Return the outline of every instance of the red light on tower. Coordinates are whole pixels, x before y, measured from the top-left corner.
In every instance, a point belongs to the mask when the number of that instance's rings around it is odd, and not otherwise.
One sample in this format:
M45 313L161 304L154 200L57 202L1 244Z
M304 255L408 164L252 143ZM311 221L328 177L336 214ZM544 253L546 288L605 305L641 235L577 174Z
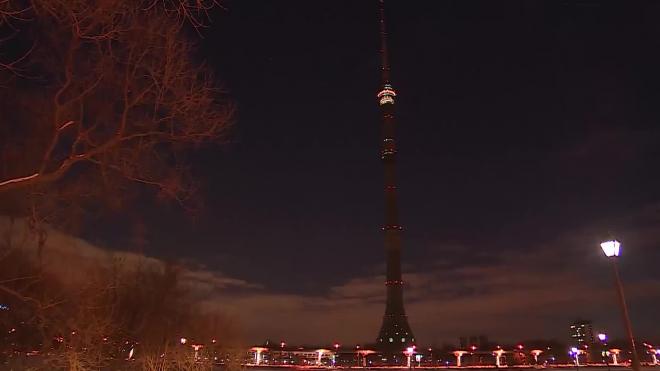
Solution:
M339 348L340 344L338 343L334 343L334 348L337 349Z
M521 350L524 348L522 344L518 344L517 347L520 351Z

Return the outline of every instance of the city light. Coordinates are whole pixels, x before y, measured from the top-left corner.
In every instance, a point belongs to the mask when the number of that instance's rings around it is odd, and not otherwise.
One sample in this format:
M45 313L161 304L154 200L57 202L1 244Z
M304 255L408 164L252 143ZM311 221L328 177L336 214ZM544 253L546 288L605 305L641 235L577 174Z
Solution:
M187 339L184 337L183 336L180 340L180 343L183 345L187 343Z
M466 351L458 350L456 351L454 351L453 354L456 358L456 365L457 367L461 367L461 360L463 355L467 353Z
M607 339L607 335L603 333L599 333L598 335L598 339L602 342L605 342Z
M617 349L615 348L609 350L610 354L612 355L613 365L618 365L618 357L621 352L621 349Z
M530 352L534 358L536 364L537 362L538 364L538 358L543 352L543 350L535 349L533 350L530 351Z
M405 352L404 353L407 357L407 367L410 368L411 368L411 363L412 355L414 354L415 348L413 347L407 347Z
M262 360L262 356L261 353L268 350L268 348L260 347L254 347L250 350L254 352L255 352L255 360L254 358L255 363L253 364L257 365L260 365Z
M607 241L600 244L601 247L603 251L607 257L618 257L620 254L620 242L616 240L610 240L612 241Z
M502 349L497 349L497 350L492 353L496 356L495 357L496 367L501 367L501 358L505 351Z
M317 357L317 364L318 366L322 365L322 358L324 353L328 351L324 349L318 349L317 351L316 349Z

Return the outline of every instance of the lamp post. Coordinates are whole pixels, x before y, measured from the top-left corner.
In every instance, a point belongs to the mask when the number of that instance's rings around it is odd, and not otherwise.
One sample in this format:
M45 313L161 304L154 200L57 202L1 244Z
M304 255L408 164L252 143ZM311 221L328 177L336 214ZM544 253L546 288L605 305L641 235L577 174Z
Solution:
M317 351L316 349L317 356L317 360L316 362L317 366L321 366L322 364L322 362L323 354L327 352L327 350L325 349L318 349Z
M575 358L576 371L577 370L579 370L579 356L580 350L576 347L572 347L570 352L568 353L573 354L574 354Z
M335 351L332 357L332 365L335 366L336 366L337 360L340 344L338 343L334 343L334 347Z
M453 354L456 358L456 365L457 367L461 367L461 360L463 355L467 353L467 351L457 350L458 351L454 351Z
M617 260L620 255L621 245L619 241L615 240L611 240L601 243L601 247L606 256L608 257L611 263L615 279L615 284L620 305L624 324L624 327L630 343L632 354L632 362L631 366L633 371L640 371L640 365L636 350L634 338L630 321L623 288L618 269Z
M609 359L609 353L607 350L607 335L603 333L598 333L598 338L601 344L601 353L602 357L605 362L608 369L608 371L610 371L610 367L608 357Z
M260 365L262 361L262 352L269 350L267 349L269 348L261 347L254 347L250 349L255 353L254 365Z
M495 355L495 362L496 368L500 368L501 366L501 358L505 351L503 349L499 348L493 352L493 355Z
M407 357L407 366L409 370L412 366L412 362L411 362L413 354L414 354L414 348L412 347L408 347L405 352L404 352Z
M610 354L612 355L613 365L618 365L618 357L622 350L614 348L609 350Z

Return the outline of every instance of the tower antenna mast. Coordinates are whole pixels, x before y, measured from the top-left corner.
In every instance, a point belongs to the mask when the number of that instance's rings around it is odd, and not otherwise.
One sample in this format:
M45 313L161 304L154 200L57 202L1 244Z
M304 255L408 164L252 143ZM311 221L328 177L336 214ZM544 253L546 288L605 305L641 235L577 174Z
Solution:
M385 15L384 0L379 0L380 37L381 41L381 89L377 95L382 118L383 132L381 155L384 169L384 186L385 222L383 227L386 262L386 306L382 324L377 341L377 345L384 353L393 354L399 354L402 350L414 345L415 340L404 309L403 294L403 284L401 268L401 233L403 229L399 223L396 175L395 167L396 161L395 123L394 108L396 93L391 84Z
M380 50L381 58L381 70L382 84L390 84L390 71L388 50L387 43L387 29L385 17L385 13L384 0L379 0L379 10L380 32L381 46Z

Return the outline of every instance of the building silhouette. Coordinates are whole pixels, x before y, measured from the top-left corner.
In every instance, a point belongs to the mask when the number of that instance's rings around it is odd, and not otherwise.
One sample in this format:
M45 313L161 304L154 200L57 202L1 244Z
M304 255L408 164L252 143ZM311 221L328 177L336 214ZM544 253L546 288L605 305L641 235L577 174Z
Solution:
M468 349L473 346L477 347L479 349L490 349L491 345L492 345L489 341L487 335L472 335L470 336L465 336L459 337L459 349Z
M585 345L590 346L594 343L594 339L592 321L588 320L578 319L570 325L570 335L572 343L577 346L581 346Z
M401 237L402 227L399 222L397 200L397 188L395 166L396 155L394 106L396 97L396 93L390 81L390 67L388 58L387 31L385 17L384 1L380 0L379 13L380 17L381 61L381 89L377 95L383 124L381 157L384 167L384 187L385 209L384 240L386 256L386 306L381 328L377 340L377 348L383 352L396 354L415 343L415 339L411 329L404 309L403 296L403 284L401 268Z

